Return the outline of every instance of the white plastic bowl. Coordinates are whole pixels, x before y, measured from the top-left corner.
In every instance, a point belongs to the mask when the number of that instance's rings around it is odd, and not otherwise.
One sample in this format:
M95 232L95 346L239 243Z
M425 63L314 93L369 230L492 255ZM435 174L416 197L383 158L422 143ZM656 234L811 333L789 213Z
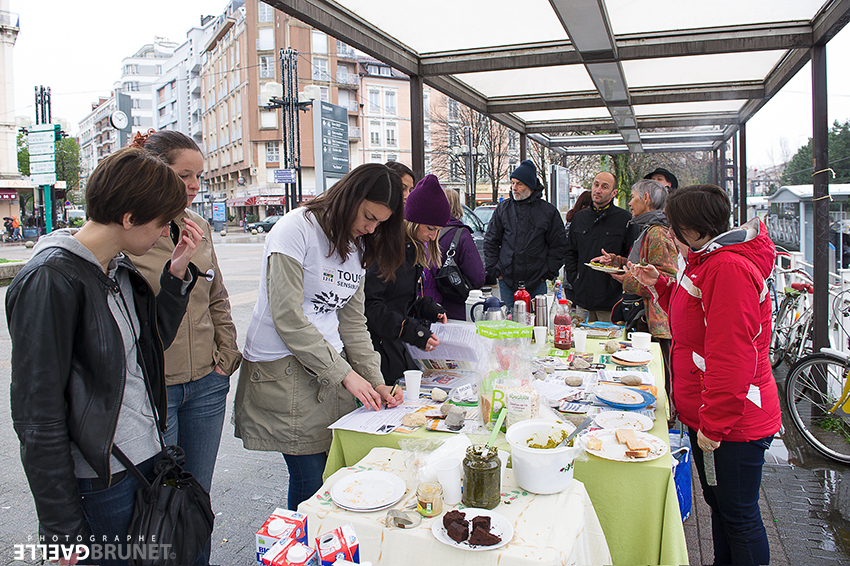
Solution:
M513 424L507 431L506 438L511 447L512 470L519 486L527 491L538 494L548 494L557 493L567 488L573 480L574 459L579 449L575 447L565 447L550 449L537 449L528 447L528 439L537 432L547 436L552 431L563 430L568 433L575 429L571 425L542 419L532 419Z

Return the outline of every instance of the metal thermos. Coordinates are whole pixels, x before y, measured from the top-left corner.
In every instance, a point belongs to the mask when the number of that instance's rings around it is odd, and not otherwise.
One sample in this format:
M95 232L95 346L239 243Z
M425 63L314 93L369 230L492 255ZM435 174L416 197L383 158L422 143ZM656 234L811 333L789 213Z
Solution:
M527 314L527 304L522 300L516 300L513 305L513 315L512 319L518 322L525 323L525 317Z
M548 307L546 295L537 295L534 299L534 305L535 317L534 326L548 326Z

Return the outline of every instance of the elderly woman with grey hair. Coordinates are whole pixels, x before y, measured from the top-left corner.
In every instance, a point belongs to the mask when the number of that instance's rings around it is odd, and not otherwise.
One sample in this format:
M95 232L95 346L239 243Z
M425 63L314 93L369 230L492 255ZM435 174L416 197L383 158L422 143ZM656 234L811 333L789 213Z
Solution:
M629 261L635 264L643 263L654 265L658 271L670 276L675 276L677 269L677 249L672 239L668 233L669 225L663 211L668 193L666 188L655 180L641 180L632 186L631 199L628 204L632 214L632 223L640 227L642 231L634 243L627 258L602 251L603 255L593 260L605 264L622 267ZM665 386L669 396L669 354L671 343L671 335L667 315L657 302L654 302L648 288L642 286L631 273L610 275L622 283L624 292L643 297L648 327L654 341L659 342L664 357L665 369Z

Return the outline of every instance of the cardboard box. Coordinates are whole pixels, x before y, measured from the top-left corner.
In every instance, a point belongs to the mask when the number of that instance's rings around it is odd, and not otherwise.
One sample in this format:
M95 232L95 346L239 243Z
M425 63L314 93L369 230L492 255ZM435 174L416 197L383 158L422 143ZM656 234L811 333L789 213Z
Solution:
M306 515L281 508L277 508L256 533L255 539L256 543L256 558L258 566L263 566L262 556L278 541L283 540L294 539L305 545L308 543Z
M266 566L319 566L317 551L296 540L290 539L285 539L274 543L270 549L262 556L262 563Z
M340 560L348 560L359 564L359 543L352 525L349 523L330 532L321 535L315 539L320 561L323 566L333 566L334 562Z

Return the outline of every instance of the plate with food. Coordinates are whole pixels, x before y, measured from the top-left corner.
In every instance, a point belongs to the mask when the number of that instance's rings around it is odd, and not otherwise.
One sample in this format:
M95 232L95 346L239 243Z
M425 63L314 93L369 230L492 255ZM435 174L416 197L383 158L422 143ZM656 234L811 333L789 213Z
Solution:
M619 364L636 365L645 365L649 363L653 360L653 356L649 351L634 349L625 349L614 353L611 356L613 361Z
M598 414L595 418L595 423L602 428L611 430L616 429L631 429L641 431L647 431L653 427L653 420L644 415L637 413L625 411L613 411L607 410Z
M594 270L607 273L621 274L626 273L624 269L620 267L616 267L596 262L590 262L584 264Z
M669 447L663 440L651 434L630 429L603 429L587 433L583 440L587 452L601 458L621 462L639 462L655 460L668 452Z
M454 510L448 512L440 518L432 523L432 532L436 539L446 545L469 551L485 551L497 549L508 544L514 535L511 522L500 514L490 510L475 508L467 508L462 511Z
M595 388L593 392L597 400L615 408L622 409L637 409L642 408L654 402L655 398L650 394L641 390L623 386L609 385L600 385Z
M359 471L346 476L337 481L330 489L331 500L340 507L350 511L361 512L370 512L391 506L400 500L405 494L406 486L403 480L394 474L382 471Z

